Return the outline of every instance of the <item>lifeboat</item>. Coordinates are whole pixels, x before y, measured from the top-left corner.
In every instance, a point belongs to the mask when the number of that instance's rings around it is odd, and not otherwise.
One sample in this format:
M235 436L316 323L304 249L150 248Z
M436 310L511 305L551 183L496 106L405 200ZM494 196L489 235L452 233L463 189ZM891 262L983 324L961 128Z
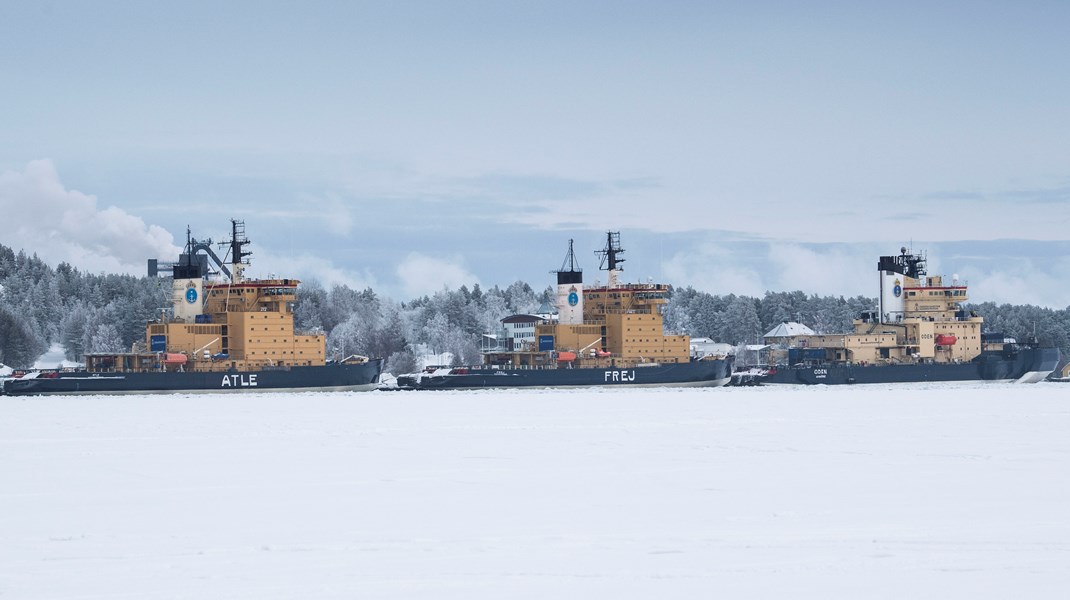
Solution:
M955 344L957 340L956 336L948 334L942 334L936 336L935 341L936 345L946 346L950 346Z
M575 361L577 357L575 353L566 351L564 352L559 352L557 358L557 362L570 362Z
M186 355L178 353L165 353L162 362L166 364L185 364L188 359Z

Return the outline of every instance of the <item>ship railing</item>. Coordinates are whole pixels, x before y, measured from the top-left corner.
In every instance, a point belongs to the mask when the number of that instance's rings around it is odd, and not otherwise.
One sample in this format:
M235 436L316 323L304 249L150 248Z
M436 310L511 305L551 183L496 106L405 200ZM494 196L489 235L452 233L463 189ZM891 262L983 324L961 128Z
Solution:
M538 370L559 369L557 365L548 365L476 365L464 367L455 367L458 368L464 368L473 371L504 371L527 370Z

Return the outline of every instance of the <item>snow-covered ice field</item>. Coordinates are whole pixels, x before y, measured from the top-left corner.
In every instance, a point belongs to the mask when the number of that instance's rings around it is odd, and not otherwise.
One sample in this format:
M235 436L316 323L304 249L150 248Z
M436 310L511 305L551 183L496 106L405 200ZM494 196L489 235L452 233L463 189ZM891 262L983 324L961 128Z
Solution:
M1065 598L1070 592L1070 385L1049 383L683 390L634 390L16 398L0 397L0 598Z

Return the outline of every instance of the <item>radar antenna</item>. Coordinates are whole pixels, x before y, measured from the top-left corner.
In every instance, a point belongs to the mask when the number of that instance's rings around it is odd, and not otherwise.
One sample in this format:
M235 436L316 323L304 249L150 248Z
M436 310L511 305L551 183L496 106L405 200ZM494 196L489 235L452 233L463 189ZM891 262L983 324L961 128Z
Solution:
M925 252L914 253L906 247L902 247L901 252L903 264L906 270L904 274L913 278L919 279L927 274L926 263L927 261Z
M892 256L881 256L878 265L878 270L881 271L899 273L912 278L919 279L927 274L926 263L927 261L925 252L920 252L916 254L906 246L900 247L900 254Z
M618 265L626 260L617 256L625 251L620 246L620 232L607 232L607 242L606 247L602 250L594 252L601 257L600 270L616 271L623 269Z
M247 245L251 242L245 235L245 224L243 220L231 219L232 227L232 234L230 240L222 243L221 246L228 247L227 257L229 258L232 269L231 277L233 282L237 283L241 281L244 269L250 264L248 257L253 253L242 250Z

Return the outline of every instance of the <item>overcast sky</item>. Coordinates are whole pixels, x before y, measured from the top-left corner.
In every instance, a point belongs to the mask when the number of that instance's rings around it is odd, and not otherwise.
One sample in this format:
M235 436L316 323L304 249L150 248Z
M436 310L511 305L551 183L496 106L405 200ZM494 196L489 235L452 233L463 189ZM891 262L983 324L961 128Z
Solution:
M93 271L143 272L146 257L170 258L190 225L196 237L222 239L230 217L244 218L253 246L253 271L366 286L401 300L461 283L504 286L520 278L539 288L549 284L573 237L589 282L600 277L595 256L607 230L622 231L626 280L653 278L721 294L800 289L815 294L876 295L876 258L906 245L929 252L931 273L958 274L972 285L972 299L1070 306L1070 76L1070 3L1060 2L615 2L29 2L0 4L0 210L5 216L0 242Z

